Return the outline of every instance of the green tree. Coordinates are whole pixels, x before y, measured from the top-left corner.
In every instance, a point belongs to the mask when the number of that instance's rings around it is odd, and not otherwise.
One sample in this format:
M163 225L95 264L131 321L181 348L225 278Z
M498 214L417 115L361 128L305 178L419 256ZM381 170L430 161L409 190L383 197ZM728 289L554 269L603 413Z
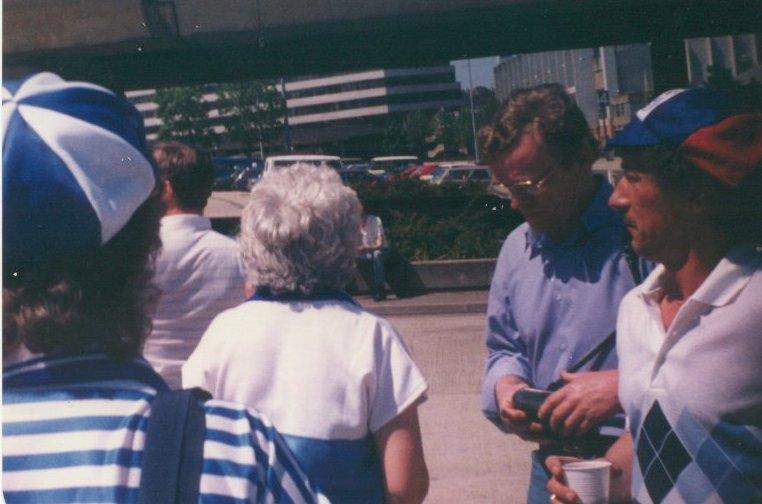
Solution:
M427 152L431 144L429 140L434 131L433 113L425 111L415 111L406 114L393 117L388 121L382 142L382 148L384 152L391 155L398 154L411 154L423 159L427 157Z
M220 99L220 112L228 117L225 123L229 139L240 143L250 152L260 151L264 157L264 147L272 146L280 140L283 133L283 121L286 111L285 103L274 82L269 80L252 81L221 84L218 88Z
M157 134L159 139L164 140L177 139L195 147L212 148L217 145L218 138L209 124L208 117L208 103L203 100L204 86L187 86L161 89L157 90L156 99L157 107L157 116L162 122Z
M469 155L474 156L474 143L470 104L455 110L440 109L434 118L436 135L436 143L442 144L446 152L466 151ZM491 120L499 107L499 103L492 89L481 86L473 89L474 123L477 131ZM464 91L464 101L468 102L468 94Z

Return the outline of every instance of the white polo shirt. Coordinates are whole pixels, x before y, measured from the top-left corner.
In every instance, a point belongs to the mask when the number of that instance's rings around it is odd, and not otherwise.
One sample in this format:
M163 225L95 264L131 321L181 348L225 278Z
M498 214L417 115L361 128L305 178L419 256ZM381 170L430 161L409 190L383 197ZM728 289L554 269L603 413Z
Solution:
M361 243L363 247L369 247L374 246L380 237L382 244L386 245L386 240L384 230L381 219L374 215L368 214L366 218L363 222L360 230L361 236Z
M156 258L154 284L160 291L160 299L153 318L153 329L144 346L144 356L172 388L179 388L181 384L181 366L190 355L213 318L219 313L244 301L245 272L238 245L236 241L212 230L210 220L200 215L181 214L162 217L160 232L162 247Z
M326 299L297 301L253 300L227 311L215 318L196 350L183 367L183 386L201 386L218 399L236 400L268 414L310 478L333 502L352 503L384 502L383 474L373 434L425 394L428 385L393 326L349 301Z
M762 502L762 271L762 255L750 247L738 246L727 254L698 289L681 307L668 332L664 329L659 308L667 273L661 265L641 285L631 291L621 303L617 328L620 377L619 396L627 415L634 445L633 478L633 497L639 502L701 503L710 502Z

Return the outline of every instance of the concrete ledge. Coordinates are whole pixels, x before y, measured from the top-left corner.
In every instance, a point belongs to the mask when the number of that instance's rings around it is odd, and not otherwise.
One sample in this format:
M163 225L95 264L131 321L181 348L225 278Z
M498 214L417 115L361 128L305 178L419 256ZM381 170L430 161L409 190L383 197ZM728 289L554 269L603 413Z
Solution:
M486 259L448 260L440 261L419 261L411 263L427 290L476 289L485 289L489 288L496 263L496 258Z
M457 290L485 290L489 288L496 263L496 258L485 259L444 260L440 261L416 261L411 263L412 269L417 277L413 282L422 284L426 292ZM355 277L353 293L369 293L369 287L359 272ZM387 278L387 283L394 288L394 278L391 282ZM433 311L432 314L444 313L439 311ZM400 279L405 283L409 279Z
M465 314L482 314L486 313L487 307L487 301L483 302L451 303L433 304L424 303L422 304L400 305L395 305L390 302L383 302L370 305L370 303L363 303L363 306L374 314L385 317L396 316L442 315ZM364 306L367 304L371 306Z

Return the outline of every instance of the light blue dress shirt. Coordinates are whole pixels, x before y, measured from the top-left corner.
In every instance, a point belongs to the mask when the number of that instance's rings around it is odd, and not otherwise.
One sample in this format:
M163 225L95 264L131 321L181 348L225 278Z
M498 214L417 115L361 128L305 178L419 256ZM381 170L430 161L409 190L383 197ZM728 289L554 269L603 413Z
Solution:
M599 186L592 200L580 218L579 224L562 243L555 243L546 235L533 232L526 223L514 230L505 241L499 256L489 295L486 340L488 354L482 392L482 408L486 417L500 426L499 411L495 396L495 384L504 375L516 375L535 387L544 388L560 377L560 373L579 361L615 330L618 306L622 297L636 285L624 251L629 237L619 214L608 207L607 202L613 187L599 178ZM612 345L582 370L604 370L617 368L616 350ZM638 265L645 275L650 268L641 260Z

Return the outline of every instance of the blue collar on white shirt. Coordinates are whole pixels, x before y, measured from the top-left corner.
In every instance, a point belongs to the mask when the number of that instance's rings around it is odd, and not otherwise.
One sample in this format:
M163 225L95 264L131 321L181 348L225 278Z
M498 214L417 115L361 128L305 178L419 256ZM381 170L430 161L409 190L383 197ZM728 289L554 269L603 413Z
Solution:
M291 291L275 294L267 287L258 287L255 292L249 299L249 301L271 301L280 302L303 301L325 301L329 300L345 302L358 306L360 306L349 294L342 290L336 289L318 289L309 294Z

